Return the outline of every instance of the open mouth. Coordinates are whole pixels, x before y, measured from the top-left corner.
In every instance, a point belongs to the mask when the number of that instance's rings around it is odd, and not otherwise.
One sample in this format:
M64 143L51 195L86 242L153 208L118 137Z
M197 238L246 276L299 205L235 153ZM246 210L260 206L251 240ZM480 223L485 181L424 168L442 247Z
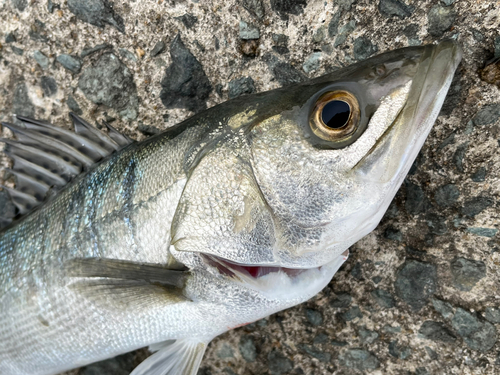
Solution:
M249 277L253 279L257 279L268 274L273 273L281 272L292 278L297 276L311 269L310 268L296 269L282 267L264 266L254 266L241 264L231 261L213 255L201 254L201 256L205 263L217 269L222 275L240 278L241 276L245 277ZM317 267L315 268L319 269L322 267Z

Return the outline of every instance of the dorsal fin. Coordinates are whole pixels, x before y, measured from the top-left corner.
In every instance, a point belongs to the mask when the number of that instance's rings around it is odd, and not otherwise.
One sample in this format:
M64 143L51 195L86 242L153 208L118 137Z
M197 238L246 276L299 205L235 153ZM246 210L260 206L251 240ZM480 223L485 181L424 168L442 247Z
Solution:
M0 229L8 225L14 220L21 217L46 200L51 193L60 189L75 177L106 156L125 147L133 141L107 124L108 134L98 130L72 112L70 115L76 132L69 131L55 126L49 123L20 116L16 117L22 124L1 123L12 131L17 140L0 139L5 145L4 151L13 161L12 169L7 169L4 178L14 177L15 183L15 188L11 188L0 185L1 188L7 192L16 208L15 214L0 212Z

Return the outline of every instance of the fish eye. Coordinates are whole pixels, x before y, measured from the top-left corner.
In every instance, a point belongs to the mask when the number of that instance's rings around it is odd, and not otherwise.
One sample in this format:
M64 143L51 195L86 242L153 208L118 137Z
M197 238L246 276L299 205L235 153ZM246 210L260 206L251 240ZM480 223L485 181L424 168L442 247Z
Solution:
M311 114L310 119L310 126L315 135L324 140L334 142L343 141L349 138L358 128L360 116L359 104L355 96L347 91L341 90L326 93L319 97Z

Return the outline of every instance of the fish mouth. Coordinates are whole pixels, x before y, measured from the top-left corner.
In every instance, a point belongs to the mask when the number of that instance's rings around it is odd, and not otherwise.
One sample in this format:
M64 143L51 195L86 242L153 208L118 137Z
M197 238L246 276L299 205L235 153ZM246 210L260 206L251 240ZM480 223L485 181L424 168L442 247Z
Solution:
M303 273L313 269L319 270L322 266L310 268L289 268L277 266L259 265L250 265L238 263L210 254L200 254L204 262L208 265L217 269L220 274L224 276L239 278L239 279L248 278L255 280L272 273L283 273L291 278L295 278Z

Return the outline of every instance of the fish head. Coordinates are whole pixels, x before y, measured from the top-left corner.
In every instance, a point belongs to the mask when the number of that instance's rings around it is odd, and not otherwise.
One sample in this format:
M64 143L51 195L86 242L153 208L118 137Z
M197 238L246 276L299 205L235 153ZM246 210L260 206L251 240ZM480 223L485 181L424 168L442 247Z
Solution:
M224 127L193 168L179 205L172 229L173 255L187 261L182 252L198 253L210 264L226 275L243 274L266 275L277 269L291 276L304 269L338 268L346 258L348 248L376 227L396 193L436 120L461 57L461 50L454 41L445 41L435 45L406 48L385 53L304 83L231 101L215 108L213 113L221 113L219 122Z

